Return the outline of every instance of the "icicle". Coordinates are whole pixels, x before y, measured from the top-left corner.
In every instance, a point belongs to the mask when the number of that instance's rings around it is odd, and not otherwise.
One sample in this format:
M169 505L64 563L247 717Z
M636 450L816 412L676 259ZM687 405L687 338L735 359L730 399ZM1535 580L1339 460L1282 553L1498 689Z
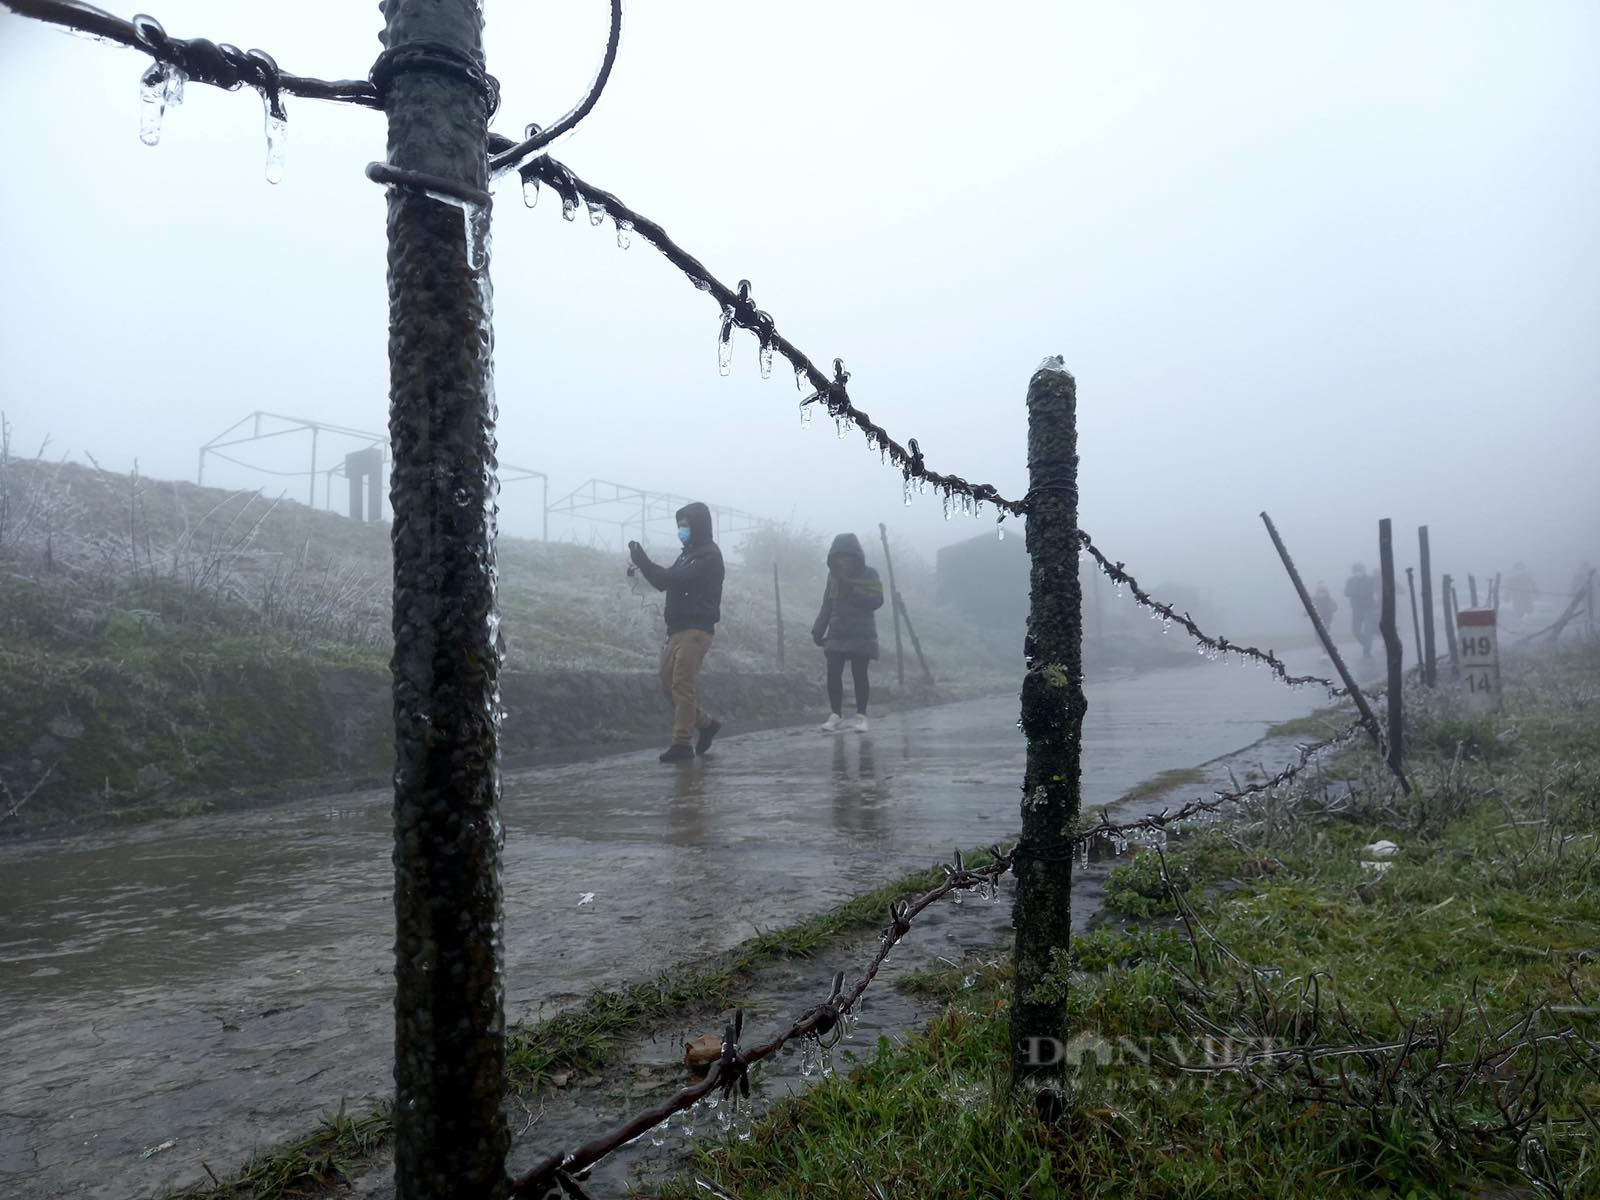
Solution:
M840 440L844 439L848 431L849 426L843 417L835 417L836 431L836 437Z
M803 393L807 391L809 380L804 367L795 367L795 380L797 390Z
M590 225L597 227L603 223L607 214L603 203L593 199L589 199L585 202Z
M540 181L532 164L527 164L520 169L523 202L528 209L536 207L539 197ZM540 132L540 125L530 123L525 128L525 138L531 138Z
M286 113L280 99L274 104L274 97L263 92L263 100L266 112L264 124L267 147L265 174L268 182L275 185L281 182L284 176L287 129Z
M179 106L183 98L183 89L186 78L183 72L169 63L155 62L142 74L140 82L141 117L140 126L140 139L145 145L156 146L159 142L165 108Z
M771 376L774 356L774 347L771 342L763 339L759 344L758 357L760 376L763 380L769 380Z
M802 402L800 406L800 422L802 429L808 429L811 421L811 412L812 406L808 403Z
M951 518L952 514L952 499L950 491L945 491L943 495L943 514L944 520L948 522Z
M631 233L633 226L631 222L620 218L616 223L617 244L618 248L626 250L631 246Z
M913 501L913 491L911 477L908 475L903 478L903 504L908 507L912 505Z
M569 222L575 220L578 208L578 201L576 196L569 196L563 195L562 200L562 217Z
M725 377L731 373L731 340L734 327L734 309L730 306L724 306L719 327L718 342L718 354L719 374Z
M1005 537L1005 533L1004 522L1006 513L1002 512L996 521L997 541L1004 541Z
M488 246L489 230L489 208L446 193L423 189L425 195L438 202L461 210L463 221L463 233L467 267L475 272L481 269Z

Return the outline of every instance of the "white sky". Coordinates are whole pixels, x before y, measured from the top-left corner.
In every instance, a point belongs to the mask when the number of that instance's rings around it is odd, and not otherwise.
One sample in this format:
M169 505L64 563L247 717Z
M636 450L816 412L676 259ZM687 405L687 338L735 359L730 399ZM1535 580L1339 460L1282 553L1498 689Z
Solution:
M1151 4L633 0L614 80L596 111L556 156L654 218L728 283L747 276L782 330L823 364L843 355L856 401L900 439L918 437L933 467L1025 491L1023 390L1041 357L1060 352L1079 380L1083 525L1148 582L1179 578L1218 593L1255 621L1293 611L1256 513L1271 510L1308 575L1339 583L1353 558L1376 562L1375 519L1396 519L1402 563L1414 561L1414 526L1432 525L1437 569L1488 575L1523 557L1550 586L1564 585L1579 557L1600 559L1600 71L1600 7L1588 2ZM286 182L264 182L260 98L193 86L153 150L137 140L140 58L0 14L0 100L8 119L0 398L19 443L192 479L198 444L257 407L382 430L387 388L383 194L361 171L385 151L382 114L291 99ZM613 230L563 222L551 198L526 212L512 178L499 190L493 261L502 459L549 472L557 495L596 475L867 535L881 519L926 550L977 530L971 521L944 525L936 497L903 509L898 476L822 419L802 433L788 371L759 380L752 337L738 334L732 378L716 374L716 307L643 244L616 250ZM378 49L376 4L306 0L162 0L156 11L170 33L267 48L289 72L363 77ZM488 2L486 48L505 95L497 130L553 120L584 91L603 47L606 4ZM503 528L534 530L533 493L506 489ZM286 486L219 468L207 482Z

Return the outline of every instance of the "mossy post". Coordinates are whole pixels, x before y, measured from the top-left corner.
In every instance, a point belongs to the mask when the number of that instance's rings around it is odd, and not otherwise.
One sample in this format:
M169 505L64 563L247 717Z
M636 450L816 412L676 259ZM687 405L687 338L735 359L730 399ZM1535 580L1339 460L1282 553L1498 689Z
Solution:
M504 1162L510 1138L503 1115L505 1055L502 979L498 741L498 648L494 552L497 486L487 245L469 262L463 209L398 185L387 200L394 643L392 666L396 753L394 786L396 955L395 1040L395 1176L397 1200L498 1200L509 1191ZM392 67L385 93L390 165L481 189L487 187L487 98L455 61L483 62L480 0L387 0L384 39Z
M1065 997L1047 992L1045 985L1057 951L1067 949L1071 922L1071 869L1080 802L1081 729L1086 707L1082 684L1082 597L1078 567L1080 543L1077 521L1077 462L1074 379L1058 357L1050 357L1034 373L1027 392L1029 488L1025 543L1031 560L1029 617L1025 645L1026 673L1021 694L1021 724L1027 742L1021 825L1016 861L1014 992L1011 1014L1012 1075L1015 1082L1044 1088L1061 1079L1067 1030Z

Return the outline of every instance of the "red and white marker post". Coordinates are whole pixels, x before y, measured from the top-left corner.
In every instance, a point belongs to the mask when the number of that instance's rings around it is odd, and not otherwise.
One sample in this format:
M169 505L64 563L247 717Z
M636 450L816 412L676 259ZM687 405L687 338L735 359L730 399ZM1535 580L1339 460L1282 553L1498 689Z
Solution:
M1468 707L1479 712L1497 709L1500 703L1500 680L1496 612L1492 609L1468 609L1456 613L1456 630L1462 679L1465 687Z

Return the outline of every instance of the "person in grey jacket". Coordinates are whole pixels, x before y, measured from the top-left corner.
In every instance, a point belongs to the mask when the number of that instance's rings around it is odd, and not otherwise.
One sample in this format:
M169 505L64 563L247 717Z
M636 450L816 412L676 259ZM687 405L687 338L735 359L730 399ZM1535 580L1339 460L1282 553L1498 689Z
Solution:
M876 571L867 565L860 541L852 532L836 535L827 556L829 575L819 613L811 631L814 642L825 651L830 715L821 728L824 733L866 730L869 689L868 663L879 654L874 612L884 604L883 586ZM851 667L856 707L854 719L848 725L842 717L844 668L847 661Z

